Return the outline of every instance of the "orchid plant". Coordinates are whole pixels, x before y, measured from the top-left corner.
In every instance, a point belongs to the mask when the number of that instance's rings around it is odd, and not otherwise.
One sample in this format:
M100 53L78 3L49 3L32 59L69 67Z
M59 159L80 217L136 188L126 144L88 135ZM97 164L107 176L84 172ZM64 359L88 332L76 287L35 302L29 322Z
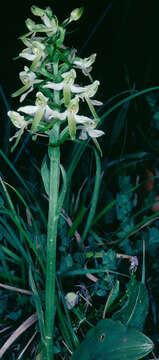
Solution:
M29 132L34 141L40 136L44 136L48 137L48 155L50 163L49 168L49 187L47 191L49 198L48 225L47 230L46 278L45 299L45 332L43 342L44 353L42 358L48 360L53 360L53 354L54 318L55 310L55 288L56 266L56 251L57 229L58 221L64 199L64 191L63 194L60 185L60 170L64 179L66 176L65 171L60 164L60 145L67 139L74 141L84 141L91 137L98 149L100 149L97 138L103 135L103 131L97 129L100 120L95 110L95 106L100 106L101 102L94 99L99 86L99 80L93 81L91 74L92 66L96 58L96 53L84 59L77 56L77 50L73 48L68 48L64 43L67 27L71 22L76 21L80 18L83 12L83 8L77 8L72 11L69 17L60 24L57 18L49 7L44 10L36 6L31 6L31 13L41 19L38 24L34 21L30 19L25 20L28 31L26 34L20 37L25 47L20 53L18 57L26 59L31 65L25 66L23 71L20 72L19 76L23 86L18 90L12 94L13 97L20 96L20 107L15 111L13 110L8 112L8 116L14 125L18 130L10 140L16 139L12 151L18 143L25 131ZM83 115L81 110L83 103L87 103L90 116ZM81 85L81 75L79 85L76 81L81 72L84 77L84 84Z

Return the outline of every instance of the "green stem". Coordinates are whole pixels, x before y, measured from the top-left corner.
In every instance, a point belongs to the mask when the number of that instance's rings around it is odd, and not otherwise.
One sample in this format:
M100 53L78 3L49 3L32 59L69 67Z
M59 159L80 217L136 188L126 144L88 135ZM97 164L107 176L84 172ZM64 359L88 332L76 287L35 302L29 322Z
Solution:
M57 230L58 220L59 214L57 210L58 206L59 189L60 169L60 148L55 146L58 140L59 136L59 124L56 123L53 128L50 137L49 149L50 165L50 186L49 209L48 219L47 238L47 257L46 261L47 265L46 270L46 282L45 319L45 336L46 358L48 360L53 360L53 343L54 329L55 307L55 289L56 267L56 248Z

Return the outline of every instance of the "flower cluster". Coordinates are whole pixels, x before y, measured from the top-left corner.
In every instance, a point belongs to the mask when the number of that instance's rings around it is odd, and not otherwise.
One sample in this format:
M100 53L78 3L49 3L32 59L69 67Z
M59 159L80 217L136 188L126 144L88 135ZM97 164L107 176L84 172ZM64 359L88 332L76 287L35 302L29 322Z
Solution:
M41 19L42 23L37 24L31 19L26 19L26 25L29 31L28 33L20 37L26 47L20 52L19 56L31 62L30 67L25 66L24 71L20 72L19 76L23 86L12 95L13 97L20 96L20 103L22 103L32 91L34 91L35 101L30 105L33 98L29 101L29 105L20 106L16 111L9 111L8 114L13 124L19 129L16 133L10 140L16 137L16 145L25 129L28 129L33 135L43 133L49 136L49 132L57 121L68 130L68 133L73 141L76 137L76 132L80 130L79 138L85 140L90 136L97 142L96 138L104 134L103 131L96 129L99 119L94 107L103 104L93 98L99 88L99 81L93 81L90 73L92 69L92 65L96 58L96 53L84 59L80 58L76 56L76 49L69 49L63 44L65 38L67 25L71 22L79 19L83 11L82 7L73 10L68 18L61 24L59 24L57 17L53 15L52 10L48 7L44 10L36 6L31 6L31 13ZM76 81L79 70L91 81L88 85L80 86ZM80 108L85 101L92 115L86 116L79 114Z
M132 273L136 272L138 265L139 265L137 256L132 256L130 259L130 265L129 269L131 273Z

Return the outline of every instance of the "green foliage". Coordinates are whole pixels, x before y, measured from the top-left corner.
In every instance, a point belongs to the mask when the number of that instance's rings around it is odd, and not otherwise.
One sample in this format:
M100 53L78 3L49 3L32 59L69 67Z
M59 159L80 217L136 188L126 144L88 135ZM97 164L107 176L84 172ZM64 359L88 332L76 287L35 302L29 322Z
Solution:
M109 296L106 310L108 311L108 310L118 297L119 296L119 292L120 288L119 287L120 283L119 280L116 280L116 281L113 287L112 288L112 289Z
M152 256L155 256L156 250L158 249L159 245L159 229L157 227L153 226L149 228L148 231L147 238L148 236L148 244L149 250Z
M127 327L118 321L109 320L100 320L96 326L93 329L89 330L84 340L81 344L77 349L71 358L71 360L79 360L83 359L88 360L102 359L113 360L121 360L122 358L126 360L137 360L142 358L151 352L153 348L153 344L151 340L147 337L135 329Z
M146 318L148 313L149 303L149 299L147 290L145 285L137 281L136 280L132 286L131 284L127 291L127 297L128 297L125 303L120 310L119 310L113 314L112 318L115 320L120 320L124 325L128 326L133 327L141 331L143 330Z
M118 113L115 120L114 126L112 130L110 141L111 148L117 142L123 130L124 125L127 119L127 117L129 106L129 102L127 102L121 106L121 108Z
M102 255L102 259L103 267L104 265L107 269L112 270L116 270L117 268L117 264L116 255L115 251L114 251L111 249L109 249L107 253L104 253L103 251Z
M85 99L88 106L86 115L93 117L106 133L103 139L103 156L99 145L94 137L95 149L90 143L90 139L84 142L78 137L73 141L80 130L96 131L95 128L85 128L85 123L79 127L75 126L76 104L72 104L73 118L68 107L71 98L67 86L59 91L44 86L53 81L55 89L63 80L63 73L72 71L74 61L79 60L73 50L63 46L64 37L69 33L64 29L69 22L69 18L60 25L58 33L51 32L48 41L44 38L42 42L45 47L45 57L36 59L25 74L28 80L33 71L41 82L25 85L12 96L27 95L26 90L34 88L29 105L34 103L35 91L39 88L43 100L45 95L49 100L47 104L51 112L55 111L59 118L52 117L46 123L41 117L43 109L33 115L29 114L25 117L33 138L39 147L36 155L31 154L27 140L20 140L24 129L20 128L15 145L19 142L17 153L9 158L0 150L1 171L0 204L0 337L0 349L6 358L44 360L43 351L46 323L52 321L55 313L54 339L54 346L50 346L50 356L56 359L79 359L136 360L145 357L153 348L153 342L139 331L144 331L155 343L158 338L158 287L159 267L158 263L159 247L159 230L158 213L152 213L153 198L158 192L158 133L159 125L158 86L137 91L132 87L128 69L124 82L129 89L113 95L96 113L90 98ZM37 30L46 35L50 32L49 21L53 15L48 7L43 14L46 24L42 26L27 22L27 26L33 26L32 30L20 38L28 48ZM49 282L56 277L56 287L45 295L46 274L48 263L46 259L46 244L48 228L50 230L49 238L53 244L57 234L57 248L49 248L47 254L51 264L54 260L54 268L50 268ZM145 170L148 166L153 170L155 182L154 189L148 194L145 190ZM66 296L71 291L79 301L71 309L67 307ZM146 119L144 111L139 111L146 98L150 118ZM20 115L12 113L13 121L26 125ZM55 220L57 228L47 225L48 212L51 219ZM57 166L53 166L57 160L58 147L64 147ZM25 323L32 315L34 320L27 328L24 334ZM138 257L139 267L131 266L134 256ZM87 66L82 71L86 72L87 78L94 84ZM45 304L49 300L49 311L45 320ZM24 162L20 163L16 161L23 150ZM80 101L81 110L85 110L84 97ZM48 154L45 153L48 148L48 135L51 135ZM56 17L53 16L54 22L50 25L56 28ZM51 210L56 205L53 213L48 211L52 201ZM86 62L96 58L94 53ZM65 110L67 118L60 119ZM139 281L146 277L145 285ZM59 186L55 187L54 176ZM82 133L83 139L86 135L87 131ZM61 127L58 135L57 126ZM106 317L111 319L100 320ZM11 346L7 345L11 340Z
M120 176L119 179L119 185L120 191L117 195L117 201L116 205L117 219L121 221L122 224L122 222L126 222L128 221L133 207L132 198L133 194L129 191L131 188L131 180L130 176Z

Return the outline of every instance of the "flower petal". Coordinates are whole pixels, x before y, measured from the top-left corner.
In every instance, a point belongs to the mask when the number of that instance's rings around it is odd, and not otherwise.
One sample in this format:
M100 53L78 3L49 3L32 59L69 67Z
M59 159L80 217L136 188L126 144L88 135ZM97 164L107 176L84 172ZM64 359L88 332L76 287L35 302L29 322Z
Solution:
M98 89L100 82L97 80L96 79L93 83L85 87L85 89L84 93L79 96L81 97L87 97L89 98L94 96Z
M62 90L64 85L64 81L63 81L59 83L49 82L47 84L43 86L43 88L47 88L55 90Z
M19 52L19 56L31 61L34 61L35 57L36 58L35 54L33 54L28 51L30 49L24 49L20 54Z
M82 123L92 124L93 125L94 124L94 120L91 119L85 116L81 115L75 115L75 119L77 123L79 123L84 124Z
M32 105L28 105L28 106L21 107L17 110L19 111L29 115L34 115L38 109L40 107Z
M36 74L34 72L30 72L28 67L25 66L24 71L20 72L19 75L20 79L24 85L29 83L33 83L36 77Z
M51 111L49 116L49 120L52 118L58 118L60 120L65 120L67 116L67 111L66 111L62 113L60 113L60 112L56 110L51 110L50 108Z
M71 86L71 91L74 93L82 93L86 91L87 85L86 87L82 87L76 84L72 85Z
M35 114L32 124L31 129L31 133L32 133L36 132L39 124L43 117L45 109L44 107L38 107L38 109Z
M68 71L63 73L61 76L64 78L65 82L66 83L70 85L71 85L73 84L76 77L76 71L73 69L72 69Z
M27 92L26 92L22 95L21 96L19 101L22 102L23 102L26 97L29 93L33 91L33 86L31 86Z
M88 135L86 129L84 129L81 131L81 135L80 133L79 139L83 140L87 140L88 139Z
M94 100L90 99L91 103L96 106L100 106L104 104L100 101L96 100Z
M103 131L89 128L87 129L86 129L90 137L95 138L99 137L105 134L104 133Z
M84 59L80 58L77 57L77 59L76 57L73 63L74 64L79 68L84 69L89 68L94 62L96 58L96 54L95 53L90 56Z
M44 94L43 93L39 91L38 93L37 91L36 98L36 102L35 102L38 107L46 107L48 100L48 98L44 96Z

